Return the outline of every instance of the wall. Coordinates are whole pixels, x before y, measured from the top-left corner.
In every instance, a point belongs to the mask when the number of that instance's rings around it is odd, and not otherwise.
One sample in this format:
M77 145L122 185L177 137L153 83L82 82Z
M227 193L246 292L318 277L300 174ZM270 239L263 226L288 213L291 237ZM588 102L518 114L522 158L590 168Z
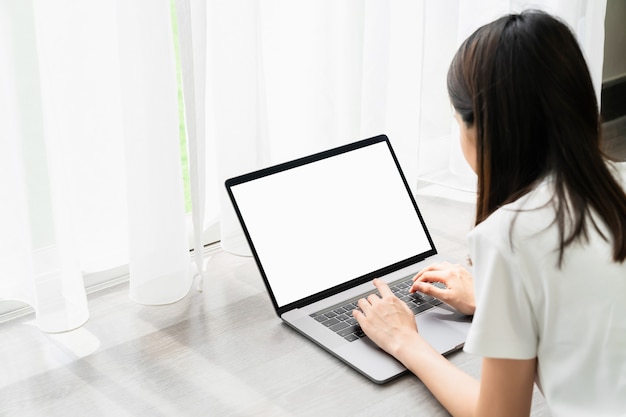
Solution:
M607 4L605 22L605 39L604 54L603 81L610 81L622 77L626 77L626 1L622 0L607 0Z

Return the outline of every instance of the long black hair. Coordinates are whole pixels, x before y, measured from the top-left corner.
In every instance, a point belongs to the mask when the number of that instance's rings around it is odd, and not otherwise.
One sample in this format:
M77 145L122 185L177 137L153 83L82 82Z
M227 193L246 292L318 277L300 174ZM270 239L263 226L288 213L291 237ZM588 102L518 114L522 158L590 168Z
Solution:
M453 106L468 127L476 126L478 191L475 223L479 224L502 205L513 201L527 193L546 175L554 176L555 192L555 219L560 235L559 266L562 262L564 249L574 241L587 238L588 221L599 231L590 214L593 210L605 224L612 238L614 261L623 262L626 257L626 195L606 164L607 157L601 150L601 126L596 96L586 63L575 37L566 25L548 14L538 11L528 11L520 14L507 15L478 29L461 45L450 66L448 74L448 91Z

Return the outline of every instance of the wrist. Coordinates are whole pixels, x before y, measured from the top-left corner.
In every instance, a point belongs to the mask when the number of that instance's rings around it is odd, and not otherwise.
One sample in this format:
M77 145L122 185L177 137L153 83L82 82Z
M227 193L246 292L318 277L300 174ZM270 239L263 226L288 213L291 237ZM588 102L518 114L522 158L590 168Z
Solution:
M469 303L467 303L462 310L458 310L462 313L470 316L475 314L475 303L473 302Z
M421 353L429 349L432 349L426 340L417 332L406 337L402 342L397 345L391 354L406 366L407 362L412 358L414 358Z
M438 352L418 333L397 348L393 356L405 366L410 371L427 384L429 370L440 365L443 356Z

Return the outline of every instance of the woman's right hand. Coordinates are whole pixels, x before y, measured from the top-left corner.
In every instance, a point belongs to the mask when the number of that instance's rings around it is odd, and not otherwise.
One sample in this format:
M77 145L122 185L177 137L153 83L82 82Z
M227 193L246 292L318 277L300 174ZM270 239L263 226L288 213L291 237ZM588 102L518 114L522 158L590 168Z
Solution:
M417 291L436 298L448 304L463 314L473 315L475 310L475 302L473 278L469 271L459 264L453 264L446 262L432 264L418 272L413 279L413 284L409 291L412 293ZM438 282L444 284L447 288L440 288L431 284Z

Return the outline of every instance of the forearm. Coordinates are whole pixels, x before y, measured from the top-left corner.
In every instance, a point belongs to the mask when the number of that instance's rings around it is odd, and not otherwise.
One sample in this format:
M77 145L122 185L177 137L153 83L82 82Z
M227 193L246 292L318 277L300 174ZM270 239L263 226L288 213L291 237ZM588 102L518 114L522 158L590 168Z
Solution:
M400 347L394 356L399 360L422 381L443 406L454 416L473 416L477 407L479 392L479 382L471 376L460 370L435 350L418 334L411 342Z
M528 416L532 398L532 387L536 372L537 358L517 360L513 359L484 358L480 382L458 369L436 351L423 339L416 326L414 315L404 302L395 297L389 288L384 282L374 279L374 284L382 296L382 299L374 294L358 302L359 308L352 312L363 330L376 344L399 360L422 381L447 410L454 416Z

